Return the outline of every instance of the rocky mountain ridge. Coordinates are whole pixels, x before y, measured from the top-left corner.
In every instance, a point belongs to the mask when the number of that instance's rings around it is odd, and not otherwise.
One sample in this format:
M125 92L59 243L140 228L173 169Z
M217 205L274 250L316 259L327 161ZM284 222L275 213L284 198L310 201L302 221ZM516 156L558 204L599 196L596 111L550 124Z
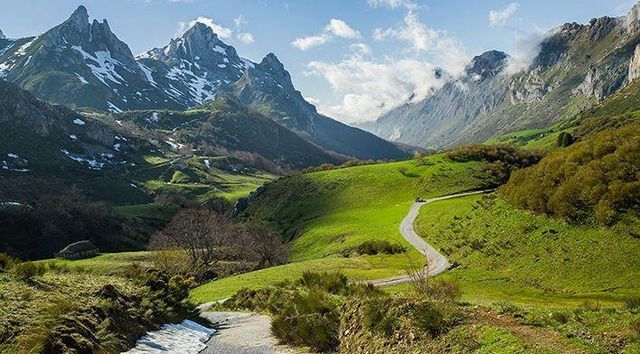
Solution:
M375 122L366 124L362 127L388 140L427 147L444 148L466 143L481 142L492 136L518 130L545 127L569 118L589 108L608 97L638 77L640 60L640 4L636 4L626 17L618 18L605 17L592 19L588 24L568 23L550 31L540 44L538 52L526 69L514 72L509 66L511 58L496 51L489 51L474 58L461 77L452 80L431 95L417 103L407 103L384 114Z
M301 93L296 90L286 69L274 54L269 54L259 63L254 63L239 56L233 47L221 41L211 28L198 22L178 38L172 39L167 46L153 49L134 58L128 46L112 32L107 20L90 22L85 6L79 6L65 22L38 36L20 39L0 40L0 77L34 93L38 98L76 108L116 113L132 110L160 109L183 110L216 98L221 94L233 95L244 105L263 114L290 129L309 141L334 154L363 159L394 159L406 157L406 153L396 146L367 132L343 124L319 114L314 106L305 101Z

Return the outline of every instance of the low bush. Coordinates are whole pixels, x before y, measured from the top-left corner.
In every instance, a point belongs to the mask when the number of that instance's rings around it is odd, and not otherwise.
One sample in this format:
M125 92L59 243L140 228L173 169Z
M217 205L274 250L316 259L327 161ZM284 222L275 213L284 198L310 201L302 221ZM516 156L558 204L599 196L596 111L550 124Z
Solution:
M399 327L398 318L395 314L390 313L387 302L388 299L382 298L375 298L373 299L366 299L361 306L363 326L369 330L382 334L386 337L391 337Z
M348 248L342 251L342 256L348 257L352 254L363 255L394 254L402 253L406 252L406 247L399 244L395 244L384 240L370 240L364 242L360 245Z
M0 271L5 271L9 270L15 266L19 261L5 253L0 253Z
M383 292L370 285L358 284L350 284L345 275L338 273L323 273L305 272L300 278L294 281L284 281L274 286L256 290L242 289L220 306L225 309L239 309L268 312L273 316L272 327L273 334L284 343L300 346L305 346L319 352L336 351L339 345L338 335L341 315L341 304L348 298L375 298L383 295Z
M318 289L331 294L338 294L345 293L349 286L347 277L341 273L318 273L307 271L305 271L300 279L295 284L312 289Z
M336 304L324 292L299 292L284 302L273 319L272 326L272 331L275 336L285 343L300 346L307 346L314 350L321 352L334 351L338 349L338 333L340 318Z
M432 336L436 336L446 331L453 323L446 318L444 309L432 302L423 302L415 304L411 312L411 317L415 325L428 333Z
M556 145L560 147L566 147L570 145L574 142L574 138L573 137L570 133L562 131L559 135L558 134Z
M14 266L12 270L20 279L25 280L31 280L35 277L41 276L45 274L47 270L46 265L38 262L23 262L25 263L20 263Z
M451 160L456 162L479 161L487 163L481 176L485 182L485 187L494 186L502 184L509 180L510 175L516 170L537 164L542 159L543 155L541 152L524 150L519 149L511 145L478 145L467 145L456 148L447 152L446 157Z
M639 310L640 308L640 296L633 296L625 299L625 304L628 309L633 310Z

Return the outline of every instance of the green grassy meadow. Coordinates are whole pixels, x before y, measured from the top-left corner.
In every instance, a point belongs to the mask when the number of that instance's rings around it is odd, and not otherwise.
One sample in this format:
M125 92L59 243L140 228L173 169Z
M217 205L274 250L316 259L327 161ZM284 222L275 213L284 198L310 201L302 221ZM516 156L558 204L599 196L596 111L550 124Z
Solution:
M539 216L515 209L495 195L491 197L472 196L438 202L424 206L416 223L418 233L435 247L443 252L456 267L442 277L458 281L463 290L464 298L471 302L487 304L501 302L525 305L556 306L578 306L587 301L616 305L628 297L640 295L640 266L636 260L640 258L640 239L637 234L638 219L630 217L611 228L596 226L577 226L543 216Z
M270 285L286 278L297 278L304 270L323 271L342 271L353 279L361 280L381 278L404 274L410 263L423 261L419 253L410 247L405 254L346 257L339 255L342 250L358 245L367 240L376 239L407 245L399 232L399 225L417 196L425 198L446 195L477 188L480 184L480 178L476 176L481 167L481 162L456 163L446 160L440 154L425 159L383 164L354 167L287 177L267 186L250 204L246 214L270 226L292 240L290 244L290 264L209 282L191 291L191 300L197 303L212 301L231 295L243 287L255 288Z
M519 131L512 133L496 136L489 139L484 143L488 145L503 144L508 144L516 146L523 149L540 150L549 150L557 148L556 142L558 136L562 130L555 126L547 129L535 129Z

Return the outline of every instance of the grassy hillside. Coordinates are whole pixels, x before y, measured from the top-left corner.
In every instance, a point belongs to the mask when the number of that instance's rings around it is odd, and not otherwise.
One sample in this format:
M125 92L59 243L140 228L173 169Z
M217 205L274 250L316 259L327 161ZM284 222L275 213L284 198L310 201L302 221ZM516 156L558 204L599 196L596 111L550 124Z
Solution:
M278 123L255 111L246 108L232 98L225 97L185 111L149 110L131 111L118 114L113 118L126 124L133 124L138 132L153 137L163 134L165 142L175 151L194 151L202 155L227 155L240 157L257 167L261 164L269 165L273 168L297 169L327 163L335 163L341 160L318 147Z
M558 128L554 127L545 129L537 129L525 130L493 137L488 140L484 143L488 145L503 144L510 144L525 149L536 149L547 150L556 148L557 137L559 134Z
M619 302L632 295L640 295L640 289L636 286L640 281L640 266L636 261L640 256L640 236L637 232L640 220L631 217L612 228L593 226L574 226L543 216L538 216L513 208L502 199L494 195L489 197L474 196L439 202L424 206L416 223L418 233L426 240L444 253L456 266L446 277L457 279L462 286L464 295L467 299L483 303L506 301L510 303L552 305L579 305L586 300Z
M552 150L558 148L557 141L559 135L563 132L572 134L577 141L606 129L618 127L640 119L640 80L636 80L623 88L601 103L586 111L578 114L573 118L547 128L539 129L524 130L493 137L487 140L484 144L498 144L507 143L525 149L533 149Z
M0 255L0 328L0 352L7 353L74 352L121 352L131 347L137 339L148 331L166 322L180 321L191 313L179 302L185 295L190 282L177 278L168 279L161 274L144 269L150 260L147 253L123 253L119 254L107 254L81 261L50 260L38 262L7 265L5 255Z
M537 213L548 215L575 223L587 223L595 221L605 225L614 223L620 214L626 212L640 212L638 201L640 197L640 123L631 123L621 127L596 133L587 138L568 147L548 154L539 164L515 172L509 181L502 189L502 193L509 202L517 207Z
M342 270L353 279L375 279L404 273L408 265L408 256L420 258L414 249L404 254L343 257L342 251L368 240L386 240L393 243L406 244L399 232L399 225L417 196L425 198L450 194L476 188L482 183L478 175L482 165L478 162L455 163L445 159L441 154L426 158L394 163L364 166L305 174L289 177L267 185L253 197L243 216L257 219L280 232L291 240L290 256L292 263L277 267L223 279L206 284L192 291L192 299L197 302L205 302L228 296L244 286L255 288L271 284L285 278L295 279L305 270Z

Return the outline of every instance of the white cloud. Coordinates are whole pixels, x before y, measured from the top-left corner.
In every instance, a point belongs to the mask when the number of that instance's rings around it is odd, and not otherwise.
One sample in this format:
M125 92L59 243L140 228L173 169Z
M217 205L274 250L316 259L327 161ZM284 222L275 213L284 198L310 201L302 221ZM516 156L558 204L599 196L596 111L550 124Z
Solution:
M235 26L237 27L241 27L242 25L246 25L247 23L243 15L239 15L238 17L234 19Z
M307 50L314 47L323 45L331 40L331 36L323 33L323 34L311 36L302 37L298 38L292 42L293 46L301 50Z
M506 68L503 72L508 75L511 75L526 70L530 66L540 50L540 44L547 36L554 33L538 27L534 27L534 31L530 33L519 32L515 32L515 49L508 59Z
M233 32L232 30L216 23L215 23L213 19L201 16L196 19L188 22L179 22L176 34L176 37L178 37L185 33L188 29L192 27L197 23L202 23L206 25L212 29L214 33L216 33L220 39L227 40L232 38Z
M378 41L393 39L403 41L409 43L412 51L416 54L427 53L432 54L443 68L452 74L456 74L462 71L465 65L468 63L469 57L461 43L448 35L446 31L437 30L428 27L422 23L415 12L410 10L405 17L402 24L386 29L376 28L373 33L373 38Z
M361 37L360 32L354 29L343 20L332 18L325 27L322 33L315 35L300 37L294 40L291 44L295 47L302 50L307 50L311 48L323 45L331 41L335 37L350 39L357 39Z
M505 25L508 20L515 14L519 7L519 3L510 3L504 8L500 10L491 10L489 13L489 23L491 27L497 27Z
M414 1L406 0L367 0L368 4L373 7L388 7L394 9L399 7L403 7L412 10L416 9L418 6Z
M409 101L414 101L424 98L434 89L440 87L444 82L435 75L436 66L428 62L415 59L400 59L388 57L381 61L364 58L357 53L337 63L331 63L316 61L309 63L307 75L315 75L323 78L328 81L336 94L342 97L341 101L336 104L318 104L319 110L325 114L350 123L369 121L375 119L381 114L396 106Z
M249 33L238 33L237 36L238 39L242 42L246 44L250 44L255 42L255 40L253 34Z
M341 38L356 39L361 37L360 32L354 29L348 25L345 21L338 19L332 18L324 30L336 36Z
M355 43L351 45L350 44L350 49L353 51L354 55L361 55L359 56L371 54L372 50L371 49L367 44L363 43Z
M305 97L305 100L310 103L317 106L321 102L318 98L312 97Z

